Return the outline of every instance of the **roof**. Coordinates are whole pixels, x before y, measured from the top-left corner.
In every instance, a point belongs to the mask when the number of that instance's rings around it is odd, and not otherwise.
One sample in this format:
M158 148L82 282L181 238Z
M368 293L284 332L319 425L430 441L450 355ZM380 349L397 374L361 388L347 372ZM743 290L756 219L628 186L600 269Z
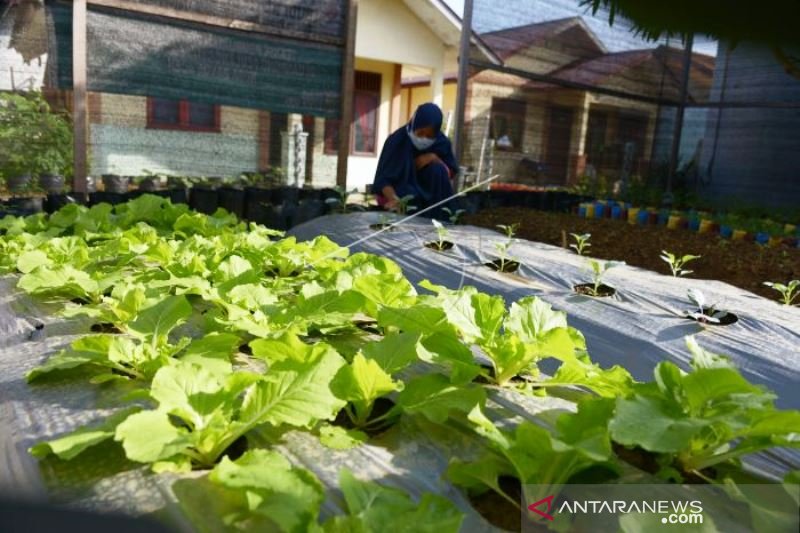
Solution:
M580 16L575 16L539 23L529 24L481 34L483 39L503 61L532 46L540 45L549 40L557 39L570 30L578 30L582 39L586 45L586 57L599 55L607 53L607 49L586 24ZM575 44L576 35L571 35L570 44Z
M579 61L554 71L548 74L563 81L601 87L610 79L621 75L627 70L652 62L659 71L665 74L665 82L674 87L679 86L683 68L683 50L662 45L654 48L608 54L584 61ZM709 89L713 78L715 58L703 54L693 53L690 74L692 81L697 82L700 88ZM521 86L531 89L557 88L556 84L536 81L528 81Z

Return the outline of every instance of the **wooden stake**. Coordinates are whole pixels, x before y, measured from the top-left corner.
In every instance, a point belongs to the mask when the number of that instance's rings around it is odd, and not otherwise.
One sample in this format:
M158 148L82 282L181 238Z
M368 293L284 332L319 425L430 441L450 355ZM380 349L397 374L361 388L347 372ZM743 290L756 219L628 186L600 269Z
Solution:
M73 5L72 35L73 55L73 111L74 159L73 192L85 195L88 191L87 183L88 167L88 149L87 84L87 5L86 0L74 0Z

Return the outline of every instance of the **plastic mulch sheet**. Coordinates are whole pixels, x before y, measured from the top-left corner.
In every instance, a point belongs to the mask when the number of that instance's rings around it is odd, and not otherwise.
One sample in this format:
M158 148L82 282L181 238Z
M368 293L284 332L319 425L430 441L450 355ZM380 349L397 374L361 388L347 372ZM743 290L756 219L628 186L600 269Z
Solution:
M625 265L610 269L602 282L617 289L612 297L596 298L575 294L572 286L592 280L586 260L571 251L545 244L515 239L508 253L522 265L514 274L497 273L483 264L497 258L496 243L505 242L505 236L494 231L470 226L450 226L448 239L455 246L444 253L423 246L438 237L429 220L419 218L378 234L370 226L382 220L379 213L355 213L318 218L295 228L289 233L301 240L324 234L344 247L361 240L350 249L383 255L397 262L414 284L425 279L450 288L471 284L483 292L502 295L508 304L525 296L537 295L568 314L569 323L585 334L591 359L603 366L622 365L638 380L652 380L653 370L659 361L670 360L687 369L691 356L685 345L685 336L695 335L702 348L730 357L748 380L768 387L777 394L776 404L782 408L800 409L800 392L797 387L800 370L800 309L787 307L719 281L671 277ZM692 306L686 295L689 288L701 289L709 303L738 315L738 322L727 326L702 326L684 315ZM751 465L767 473L778 474L800 465L800 453L780 450L751 459Z

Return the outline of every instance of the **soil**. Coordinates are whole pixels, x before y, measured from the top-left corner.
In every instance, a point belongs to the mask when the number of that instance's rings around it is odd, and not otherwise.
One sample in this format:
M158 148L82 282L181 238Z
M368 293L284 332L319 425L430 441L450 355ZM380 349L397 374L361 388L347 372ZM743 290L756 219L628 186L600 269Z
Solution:
M576 293L593 297L607 297L612 296L617 292L614 288L604 284L599 285L595 295L594 288L594 284L592 283L577 284L573 288Z
M90 327L90 331L97 333L122 334L122 331L112 323L95 323Z
M510 502L493 490L489 490L479 495L469 495L470 501L475 510L494 526L510 531L520 531L522 526L521 521L521 511ZM499 476L498 481L501 489L509 496L517 501L521 501L521 484L517 478L509 476Z
M437 251L446 251L452 249L454 245L451 241L443 241L440 245L439 241L433 241L424 244L424 246L430 249Z
M612 448L616 456L631 465L641 470L651 474L656 474L661 468L658 462L656 454L638 447L627 447L612 441ZM690 484L708 484L707 480L691 472L686 472L678 465L673 465L681 474L683 478L683 482ZM711 479L716 479L718 473L712 468L708 468L701 471L704 476Z
M398 417L391 418L383 421L378 427L370 427L371 421L384 415L388 412L395 406L395 402L387 398L379 398L374 402L372 411L365 427L357 428L347 414L344 409L340 410L332 424L347 429L358 429L362 431L372 438L380 435L389 429L398 421Z
M369 228L374 231L378 231L386 229L391 227L391 223L386 223L382 224L370 224ZM396 228L392 228L387 230L390 232L395 231Z
M659 258L663 249L679 255L692 254L703 256L684 267L692 271L691 278L719 280L773 300L779 300L780 293L763 285L765 281L785 283L793 279L800 279L800 248L793 248L785 244L774 247L765 247L752 242L726 240L715 234L701 234L679 229L672 230L662 226L647 226L631 225L622 220L604 219L586 219L573 214L547 212L521 208L496 208L463 217L464 223L494 229L499 224L521 223L516 235L521 238L566 247L571 243L569 233L591 233L589 254L593 257L609 260L622 260L631 265L669 275L669 265Z
M507 273L512 273L519 269L520 263L516 261L506 260L504 264L500 259L498 259L485 263L484 265L498 272Z

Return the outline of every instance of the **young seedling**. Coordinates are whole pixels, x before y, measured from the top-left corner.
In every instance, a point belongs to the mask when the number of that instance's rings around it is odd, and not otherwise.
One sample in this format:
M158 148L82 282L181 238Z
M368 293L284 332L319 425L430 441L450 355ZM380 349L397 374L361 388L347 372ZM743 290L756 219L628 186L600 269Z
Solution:
M695 304L696 310L692 310L686 311L686 316L702 323L720 324L720 319L726 316L728 313L724 311L716 309L716 305L707 306L705 295L699 290L690 288L687 292L687 296L691 302Z
M348 190L340 186L336 186L333 190L337 193L338 197L333 198L329 198L325 201L332 206L337 207L341 213L346 214L347 212L347 202L350 195L357 193L357 189L355 188Z
M582 234L570 233L570 236L576 241L576 243L568 245L576 251L578 255L584 255L584 252L592 245L588 242L592 234L588 233Z
M412 195L407 195L397 199L397 210L398 214L402 215L406 215L410 211L415 211L417 206L409 205L411 200L415 197Z
M688 275L694 271L683 269L683 266L689 262L699 258L702 256L691 255L687 254L680 257L664 250L662 252L661 259L669 264L673 276L676 277Z
M449 243L447 239L449 232L442 223L435 219L432 219L431 221L435 228L437 233L438 239L436 242L431 243L432 246L441 251L447 248Z
M592 284L588 288L589 295L597 297L601 295L600 287L601 289L603 276L612 268L626 264L622 261L609 261L603 262L589 259L588 263L592 274Z
M781 300L783 304L788 306L793 305L794 300L800 293L800 280L792 280L786 285L774 282L764 282L765 285L781 293Z
M509 256L508 251L513 243L513 239L519 224L515 223L510 225L497 225L505 234L508 240L504 242L495 243L495 248L497 249L499 256L499 263L497 267L500 272L505 272L509 264L517 261Z
M448 215L448 219L452 224L456 225L462 215L466 211L463 209L458 209L454 211L449 208L445 207L441 210Z

